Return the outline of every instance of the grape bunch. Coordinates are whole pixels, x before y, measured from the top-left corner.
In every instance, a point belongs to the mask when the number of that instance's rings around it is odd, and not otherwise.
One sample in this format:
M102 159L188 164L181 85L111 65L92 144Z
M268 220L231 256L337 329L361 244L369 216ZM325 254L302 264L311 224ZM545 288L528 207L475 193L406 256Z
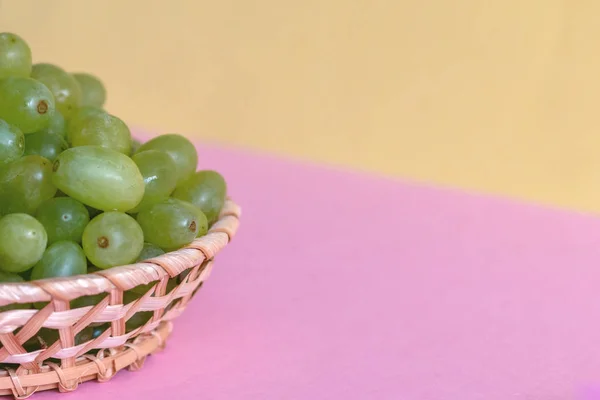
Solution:
M20 37L11 33L0 33L0 282L11 282L78 275L144 260L181 248L204 234L217 219L226 197L226 183L219 173L209 170L196 171L198 156L194 145L182 135L164 134L142 144L133 139L126 123L103 109L107 91L99 79L87 73L70 73L58 66L47 63L32 64L31 47ZM144 293L143 288L125 293L130 300ZM16 307L40 307L44 305L21 305L0 306L0 312ZM85 306L85 298L71 306Z

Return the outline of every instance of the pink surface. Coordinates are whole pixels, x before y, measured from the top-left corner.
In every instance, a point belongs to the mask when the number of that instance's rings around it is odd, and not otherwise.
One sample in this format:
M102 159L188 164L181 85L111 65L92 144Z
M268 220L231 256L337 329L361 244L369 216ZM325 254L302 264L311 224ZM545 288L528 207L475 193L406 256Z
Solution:
M579 215L311 167L230 151L201 148L201 167L222 170L230 185L231 193L244 209L241 228L233 244L220 256L212 276L183 316L175 322L175 330L166 351L150 358L141 373L123 372L107 384L88 383L65 397L50 393L38 398L105 400L109 398L162 399L352 399L437 400L577 399L592 396L600 381L600 307L600 220Z

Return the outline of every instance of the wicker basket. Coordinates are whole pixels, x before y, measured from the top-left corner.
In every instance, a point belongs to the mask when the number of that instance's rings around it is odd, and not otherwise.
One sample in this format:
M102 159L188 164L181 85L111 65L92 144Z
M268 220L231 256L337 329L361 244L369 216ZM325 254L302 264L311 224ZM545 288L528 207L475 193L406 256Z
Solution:
M81 382L94 379L104 383L121 369L137 370L142 366L146 356L163 348L172 328L172 321L182 313L191 298L210 274L214 257L233 237L239 224L240 208L228 198L219 219L206 235L180 250L137 264L113 268L85 275L28 282L0 284L0 307L20 303L48 302L42 309L19 309L0 312L0 363L16 365L14 369L5 367L0 373L0 395L12 395L18 399L24 399L39 391L57 388L62 392L74 391ZM39 350L28 353L23 345L43 328L58 329L59 339ZM75 345L75 336L91 324L108 323L107 329L97 338ZM153 315L144 325L126 333L125 324L135 313L152 311ZM123 292L144 284L150 284L150 289L137 300L124 305ZM104 294L95 306L70 308L70 301L81 297ZM167 293L167 282L178 277L179 284Z

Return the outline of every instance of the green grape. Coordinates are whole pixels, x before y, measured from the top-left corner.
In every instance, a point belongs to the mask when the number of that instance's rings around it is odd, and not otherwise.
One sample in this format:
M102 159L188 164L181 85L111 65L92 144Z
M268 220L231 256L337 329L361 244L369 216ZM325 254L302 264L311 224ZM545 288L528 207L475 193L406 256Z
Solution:
M197 152L194 146L189 140L182 136L177 134L166 134L154 138L140 146L137 153L149 150L157 150L165 152L174 160L176 167L176 179L178 184L188 178L196 169L198 158Z
M45 328L41 328L36 335L31 338L26 344L30 345L32 350L28 351L33 351L41 349L46 349L51 346L56 342L60 340L59 331L55 329ZM93 327L86 327L79 332L75 337L74 343L76 346L84 343L93 339Z
M70 241L59 241L52 244L47 248L42 257L34 266L31 275L31 280L36 280L55 277L63 277L86 274L87 270L87 262L86 257L82 249L77 243Z
M177 249L193 241L198 232L198 223L197 214L192 210L184 205L176 202L166 201L143 209L137 216L137 220L143 230L144 236L147 241L160 247L166 250L172 250Z
M0 283L7 283L11 282L14 283L25 282L25 280L21 275L8 272L0 271Z
M138 167L144 179L145 189L143 200L133 209L129 211L136 213L142 209L151 205L167 200L175 188L176 183L174 179L176 168L172 159L165 153L155 150L148 150L134 155L132 159Z
M0 271L0 283L20 283L25 281L21 276L17 274ZM27 309L31 308L31 304L29 303L17 304L19 303L14 303L4 306L0 306L0 312L11 310L20 309Z
M142 326L148 322L153 316L153 312L149 311L139 311L133 315L126 323L126 333L134 330Z
M27 213L33 215L41 203L53 197L56 192L56 188L52 182L52 164L46 159L37 155L28 155L0 168L0 215L15 213Z
M77 124L70 124L68 136L73 147L92 145L109 148L127 155L131 153L131 136L130 131L126 124L118 118L107 113L95 113L79 120Z
M206 170L197 172L184 182L178 186L172 195L175 198L190 202L201 210L206 215L209 225L216 221L224 204L226 196L227 189L225 181L221 175L214 171Z
M67 141L71 144L71 139L69 135L69 131L75 131L77 125L90 116L97 115L104 115L106 112L102 109L97 107L87 106L82 106L74 111L69 119L66 124L66 129Z
M133 288L130 291L141 296L145 295L154 285L158 284L158 282L154 282L144 285L140 285ZM177 277L173 278L170 278L167 282L166 294L170 293L177 285L178 281ZM156 296L156 292L155 294L154 292L152 296Z
M167 201L172 202L177 202L187 207L195 213L197 217L198 224L198 232L196 237L204 236L208 232L209 224L206 216L199 208L195 206L191 203L180 199L171 198Z
M71 309L87 307L88 306L95 306L109 294L105 293L101 293L99 294L93 295L80 297L70 301L70 307ZM89 268L88 271L89 274Z
M136 262L142 262L142 261L157 257L161 255L166 254L165 253L162 249L155 245L151 243L144 243L142 250L137 259Z
M56 107L66 119L69 119L75 109L79 108L81 101L81 89L76 79L61 68L55 65L44 63L39 63L32 66L31 77L41 82L48 87L54 96L56 103Z
M130 264L135 261L143 248L144 238L142 230L136 221L130 216L124 213L118 212L106 212L91 220L84 230L82 242L84 251L88 259L96 266L100 268L105 269L115 266Z
M24 135L17 127L13 126L2 120L0 120L0 165L7 164L21 157L24 152Z
M142 199L144 194L144 180L137 166L128 156L110 149L97 146L83 146L71 148L61 153L54 163L53 168L53 181L57 188L84 204L100 210L109 211L109 210L126 211L136 207Z
M35 215L37 219L44 227L47 233L49 244L60 241L71 241L80 243L82 238L83 232L90 219L89 213L86 207L78 201L69 197L55 197L46 201L39 206Z
M126 323L126 332L129 332L140 327L148 322L153 316L153 312L149 311L139 311L132 316ZM139 299L145 292L141 293L137 293L133 291L126 291L123 295L123 304L128 304Z
M106 99L106 91L104 86L98 78L88 73L74 73L71 75L76 79L80 86L82 95L81 102L82 106L102 107Z
M30 134L25 137L25 155L39 155L53 162L59 154L68 148L68 145L64 139L59 135L43 132L39 132Z
M25 134L32 133L47 128L55 110L55 101L53 96L49 89L42 83L30 78L22 78L12 77L0 80L0 118L20 129Z
M140 141L136 139L132 139L131 151L131 155L135 154L138 150L141 145L141 143Z
M57 135L61 137L66 141L67 132L66 123L64 118L59 111L55 110L51 115L49 125L44 129L37 132L40 133L45 133L50 134Z
M17 35L8 32L0 33L0 79L2 79L10 76L27 77L30 75L32 68L32 56L30 48L24 40Z
M47 236L42 224L30 215L17 213L5 216L0 219L0 254L0 270L16 273L22 272L32 267L41 259L47 244Z

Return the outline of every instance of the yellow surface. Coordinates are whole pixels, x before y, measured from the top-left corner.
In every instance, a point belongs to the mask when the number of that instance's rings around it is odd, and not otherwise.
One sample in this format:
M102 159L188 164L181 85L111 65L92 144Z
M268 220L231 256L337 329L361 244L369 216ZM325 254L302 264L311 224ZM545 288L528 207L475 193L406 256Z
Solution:
M600 212L600 23L600 2L592 0L452 0L323 0L283 1L279 0L179 1L152 0L68 1L0 0L0 28L22 34L31 44L37 61L53 61L70 70L87 70L102 76L109 89L108 110L132 123L162 131L171 131L391 174Z

